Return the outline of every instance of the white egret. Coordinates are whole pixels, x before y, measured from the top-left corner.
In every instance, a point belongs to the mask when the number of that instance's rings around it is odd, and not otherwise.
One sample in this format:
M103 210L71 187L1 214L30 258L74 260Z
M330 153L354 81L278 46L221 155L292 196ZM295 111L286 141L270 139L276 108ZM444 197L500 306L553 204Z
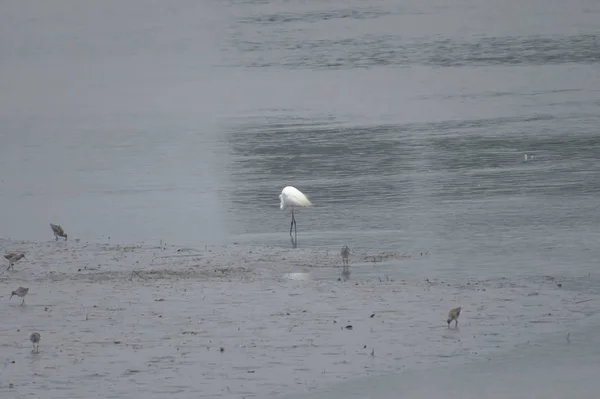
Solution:
M279 196L280 200L280 210L286 210L287 208L291 208L292 218L290 228L290 234L294 248L297 244L297 234L296 221L294 215L294 211L296 207L307 207L312 205L312 204L305 194L304 194L293 186L286 186L282 191ZM292 227L294 230L294 237L292 237L292 231Z

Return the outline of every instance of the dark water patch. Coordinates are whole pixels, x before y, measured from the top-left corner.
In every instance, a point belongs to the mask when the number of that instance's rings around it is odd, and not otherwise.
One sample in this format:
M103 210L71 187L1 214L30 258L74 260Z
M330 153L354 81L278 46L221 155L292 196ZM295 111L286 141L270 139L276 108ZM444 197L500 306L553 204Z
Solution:
M443 173L444 179L436 182L445 188L438 193L451 198L487 199L501 195L535 195L554 196L571 195L589 196L600 191L600 170L596 162L600 154L600 147L597 143L596 135L593 131L574 133L566 132L542 135L523 135L509 132L507 128L498 128L497 135L480 136L481 129L473 124L470 129L465 129L463 135L451 137L432 137L429 142L436 155L430 158L429 166L431 170ZM529 128L526 123L515 123L511 127L517 131ZM525 153L530 158L526 162Z
M446 67L508 65L554 65L567 63L594 64L600 62L600 33L580 35L547 35L465 38L447 38L440 40L431 40L431 38L412 39L396 35L383 35L367 34L360 36L335 39L309 39L303 40L296 35L278 35L266 36L258 40L249 40L239 36L231 44L245 55L231 65L251 67L282 67L288 69L346 69L393 65L398 66L421 65Z
M292 182L302 189L302 181L313 180L308 195L319 205L357 198L352 192L358 188L371 194L372 205L383 202L396 195L395 189L398 184L410 185L409 176L402 176L400 172L410 170L412 160L417 159L418 142L392 126L377 126L361 128L333 128L329 126L315 126L299 129L294 125L287 127L280 123L274 129L270 126L248 126L231 132L230 141L235 163L232 168L232 178L236 181L245 181L250 184L238 185L231 199L236 206L244 207L248 198L253 198L254 205L266 209L278 202L277 196L282 187L270 187L269 181ZM407 137L406 141L396 140L395 135ZM314 181L320 176L328 176L320 181Z
M596 162L600 154L595 132L587 129L574 133L564 131L560 126L565 126L567 119L549 115L540 115L410 124L382 125L348 128L311 124L300 128L294 122L288 126L280 121L274 126L267 124L236 126L229 136L233 154L232 177L239 183L231 200L242 208L248 199L254 197L254 206L272 207L276 201L277 187L268 187L267 181L293 181L300 185L307 180L312 180L311 188L319 204L338 203L368 195L372 207L381 202L397 201L409 192L415 175L419 173L423 179L429 182L428 190L433 195L449 199L467 197L471 200L501 196L532 193L552 195L574 194L589 195L600 191L600 170ZM526 130L538 129L541 122L551 123L543 134L521 134ZM530 156L530 162L525 161L524 154ZM319 181L318 176L328 176ZM253 183L243 185L241 181Z
M310 24L338 19L363 20L368 19L375 19L390 14L390 11L386 11L375 7L355 7L357 8L337 9L323 10L319 11L289 12L270 13L247 17L240 18L239 23L266 25L272 25L292 23L297 22Z

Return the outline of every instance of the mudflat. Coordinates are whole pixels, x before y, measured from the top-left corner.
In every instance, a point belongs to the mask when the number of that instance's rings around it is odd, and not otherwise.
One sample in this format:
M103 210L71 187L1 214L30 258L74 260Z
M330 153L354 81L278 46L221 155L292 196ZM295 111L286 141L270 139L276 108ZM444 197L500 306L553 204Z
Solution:
M597 291L580 288L592 277L570 280L556 276L522 276L481 279L421 279L401 272L403 260L411 254L382 254L357 250L350 259L351 275L343 275L338 251L231 245L186 248L173 245L87 243L76 240L35 242L1 239L3 251L24 251L28 260L19 261L12 270L0 273L1 350L3 365L0 392L3 397L86 398L130 397L134 394L150 398L222 397L227 398L271 397L311 391L340 381L363 377L431 369L441 365L489 361L518 347L525 348L543 334L567 334L574 324L597 312ZM463 306L457 329L448 327L445 320L449 308ZM29 287L25 306L8 296L19 286ZM36 330L42 336L38 353L33 353L29 335ZM401 270L392 277L378 272L386 261ZM379 262L368 262L369 256L380 256Z

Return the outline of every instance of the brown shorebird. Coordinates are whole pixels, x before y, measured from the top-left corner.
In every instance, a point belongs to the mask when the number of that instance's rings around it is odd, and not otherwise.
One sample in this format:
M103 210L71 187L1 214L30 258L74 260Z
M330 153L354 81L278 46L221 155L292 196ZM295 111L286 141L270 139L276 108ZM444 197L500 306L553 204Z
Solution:
M50 226L55 236L55 239L58 240L58 237L64 237L65 241L67 240L67 234L66 234L61 226L50 223Z
M9 270L11 268L15 269L14 268L14 263L18 261L23 258L27 259L24 253L20 253L13 252L6 254L3 256L9 261L9 265L7 269L5 270Z
M348 246L346 245L341 249L341 253L343 264L344 269L347 269L349 265L349 260L350 250Z
M22 304L20 305L24 305L24 298L28 292L29 288L19 287L17 290L13 291L12 292L10 297L9 300L11 299L13 295L23 298Z
M38 353L39 351L39 343L41 339L41 337L39 333L35 332L30 335L30 339L33 344L33 352Z
M450 328L451 321L455 321L455 328L457 328L458 323L458 319L461 313L461 307L456 307L458 308L451 309L448 314L447 322L448 324L448 328Z

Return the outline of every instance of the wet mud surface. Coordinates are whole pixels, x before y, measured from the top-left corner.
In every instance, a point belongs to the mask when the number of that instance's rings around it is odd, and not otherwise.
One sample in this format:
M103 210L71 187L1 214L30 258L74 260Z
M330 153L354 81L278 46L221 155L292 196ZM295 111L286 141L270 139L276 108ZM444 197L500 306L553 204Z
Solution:
M519 346L529 346L540 334L567 331L572 324L596 313L599 296L597 277L521 276L480 279L439 279L388 272L417 257L427 263L426 255L355 250L351 256L350 275L342 275L339 251L240 246L235 244L194 249L167 245L132 244L128 246L70 241L31 242L0 240L3 252L22 251L28 256L0 274L0 295L2 372L0 391L3 397L43 396L48 398L93 397L125 397L133 392L150 397L186 397L263 398L308 391L341 380L488 359ZM463 306L458 329L446 327L446 313L454 306ZM20 298L9 299L11 291L21 286L30 288L22 307ZM29 335L36 330L42 336L39 353L33 353Z

